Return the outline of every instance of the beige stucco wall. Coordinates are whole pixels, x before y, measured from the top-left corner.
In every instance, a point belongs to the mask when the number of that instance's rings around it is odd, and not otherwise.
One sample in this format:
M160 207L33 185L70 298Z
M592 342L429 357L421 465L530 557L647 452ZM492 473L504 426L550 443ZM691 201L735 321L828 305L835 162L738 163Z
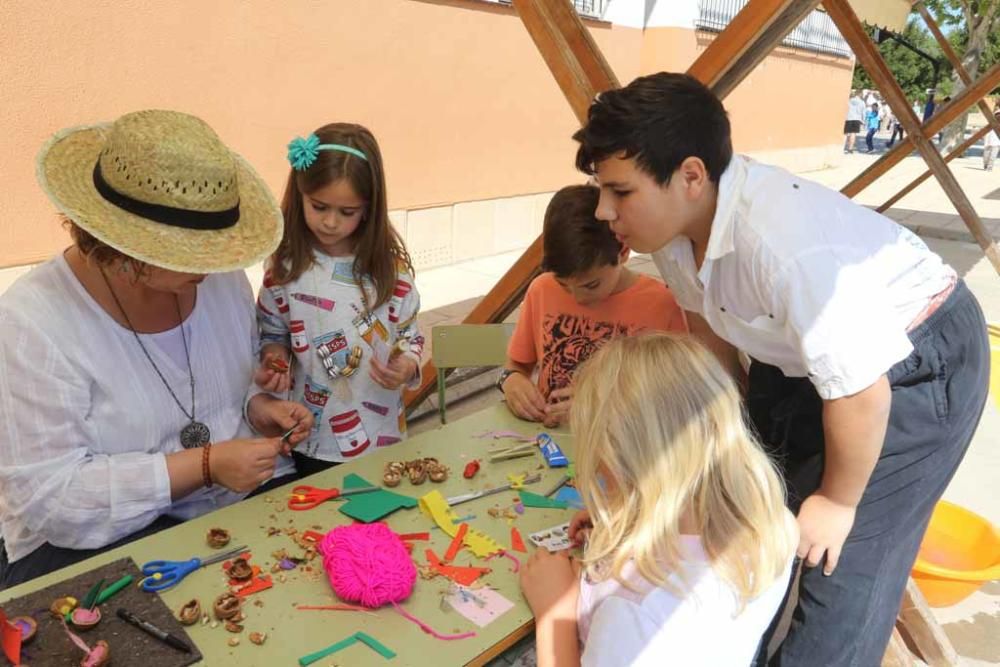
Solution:
M279 196L288 171L283 152L288 139L329 121L348 120L368 124L380 141L385 156L391 209L421 265L428 266L509 249L534 234L549 191L582 178L573 170L571 134L578 124L513 10L467 0L347 0L271 2L260 0L178 0L163 4L129 0L9 0L0 4L0 121L5 130L0 136L0 268L44 260L67 242L34 178L34 156L46 137L63 126L107 120L134 109L154 107L182 109L205 118L231 146L248 157ZM824 147L837 142L851 67L847 61L829 64L795 54L771 58L729 101L739 150ZM701 47L693 30L666 29L645 31L588 21L592 34L621 81L627 82L641 72L685 68Z
M854 63L849 59L779 47L750 73L747 78L724 100L732 123L734 147L741 152L766 152L773 154L778 151L842 144L842 131ZM684 68L702 53L714 38L714 34L679 28L655 28L644 31L641 66L643 73Z

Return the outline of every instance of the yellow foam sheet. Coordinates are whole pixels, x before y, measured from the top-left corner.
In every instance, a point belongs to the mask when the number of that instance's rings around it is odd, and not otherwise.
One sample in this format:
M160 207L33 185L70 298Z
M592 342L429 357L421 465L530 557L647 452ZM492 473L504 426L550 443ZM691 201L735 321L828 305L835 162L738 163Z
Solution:
M427 493L418 500L420 511L433 520L438 527L452 538L457 534L458 526L454 521L456 517L452 511L443 495L438 490ZM463 545L469 549L477 558L484 558L503 549L501 545L492 538L474 528L470 525L463 540Z

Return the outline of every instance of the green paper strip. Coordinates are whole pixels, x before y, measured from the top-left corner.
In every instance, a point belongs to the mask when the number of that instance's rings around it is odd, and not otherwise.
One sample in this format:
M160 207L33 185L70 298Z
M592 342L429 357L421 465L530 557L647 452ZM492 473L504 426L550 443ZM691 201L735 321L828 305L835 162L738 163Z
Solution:
M124 575L123 577L111 585L101 591L96 600L95 605L99 605L105 602L132 583L134 579L132 575Z
M360 641L364 643L387 659L392 659L397 655L393 651L369 635L363 632L357 632L354 636Z
M543 508L566 509L568 506L566 502L554 500L541 495L532 493L527 491L521 490L519 494L521 501L526 507Z
M327 656L344 649L356 643L359 639L354 635L349 637L326 648L311 654L299 658L298 660L300 667L305 667Z

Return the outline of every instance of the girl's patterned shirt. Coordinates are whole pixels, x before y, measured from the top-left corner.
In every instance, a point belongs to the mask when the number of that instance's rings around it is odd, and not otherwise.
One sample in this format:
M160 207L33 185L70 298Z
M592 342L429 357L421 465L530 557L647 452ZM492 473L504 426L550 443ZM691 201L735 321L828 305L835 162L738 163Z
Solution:
M419 367L424 340L416 323L420 300L412 276L404 271L399 272L391 299L367 315L361 290L353 275L354 256L330 257L317 253L316 262L297 279L284 285L274 285L267 271L257 302L262 345L278 343L292 352L291 400L300 402L313 411L315 421L312 434L295 449L306 456L327 461L345 461L399 441L405 436L406 424L401 390L387 390L370 379L370 360L378 354L383 356L400 339L409 338L410 351L405 354L415 359ZM324 365L320 350L329 353L337 368L346 367L348 356L356 345L362 350L361 364L351 377L331 377ZM373 285L367 277L362 280L370 304L374 302ZM419 374L410 385L419 384Z

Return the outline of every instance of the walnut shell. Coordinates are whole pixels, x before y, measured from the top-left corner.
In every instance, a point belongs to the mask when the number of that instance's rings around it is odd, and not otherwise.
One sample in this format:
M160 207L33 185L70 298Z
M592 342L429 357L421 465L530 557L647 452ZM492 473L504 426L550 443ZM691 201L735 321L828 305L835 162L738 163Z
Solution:
M227 620L232 619L240 614L242 603L242 599L231 593L224 593L217 597L213 605L213 610L217 619L222 620Z
M225 546L229 543L231 538L229 532L222 528L211 528L206 537L206 541L209 546L215 549L221 548Z
M253 569L252 567L245 558L236 558L231 563L227 571L227 575L232 579L243 581L250 579L253 575Z
M177 615L178 620L184 625L193 625L201 619L202 613L200 603L197 599L192 599L180 608Z

